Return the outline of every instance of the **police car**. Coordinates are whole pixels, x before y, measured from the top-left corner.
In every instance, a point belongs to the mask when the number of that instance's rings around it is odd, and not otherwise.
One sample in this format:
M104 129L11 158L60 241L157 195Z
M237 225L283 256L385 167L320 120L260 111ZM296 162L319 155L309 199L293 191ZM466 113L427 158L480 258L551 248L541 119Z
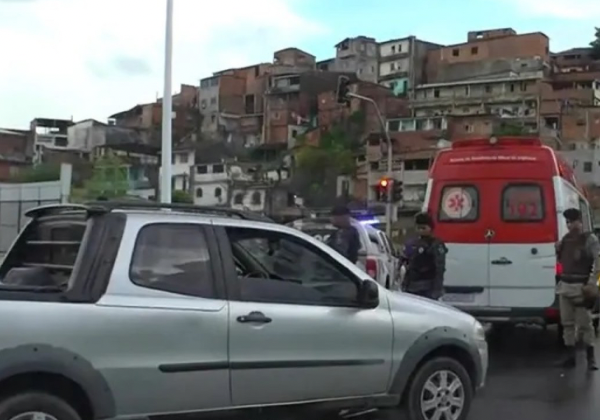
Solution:
M400 271L401 267L400 260L390 240L384 232L374 228L371 224L379 222L374 218L367 219L359 217L351 219L351 223L358 231L361 245L357 265L384 287L394 290L399 289L401 281ZM338 229L330 223L329 217L313 217L294 221L288 225L312 236L320 241L327 243L331 235Z

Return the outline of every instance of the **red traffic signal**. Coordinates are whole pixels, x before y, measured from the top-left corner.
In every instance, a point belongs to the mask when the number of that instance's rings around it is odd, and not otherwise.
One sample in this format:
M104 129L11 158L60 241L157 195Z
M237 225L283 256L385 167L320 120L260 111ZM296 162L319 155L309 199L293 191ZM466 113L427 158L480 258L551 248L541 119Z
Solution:
M387 188L389 185L389 180L384 178L379 181L379 186L382 188Z

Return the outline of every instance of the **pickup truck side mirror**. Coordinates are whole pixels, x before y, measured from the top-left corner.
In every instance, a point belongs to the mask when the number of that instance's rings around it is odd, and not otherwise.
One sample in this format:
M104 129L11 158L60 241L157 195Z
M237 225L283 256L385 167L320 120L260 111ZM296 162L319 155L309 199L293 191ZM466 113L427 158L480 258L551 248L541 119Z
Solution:
M376 283L372 280L363 280L360 285L359 288L358 300L361 306L361 307L371 309L377 307L379 304L379 289Z

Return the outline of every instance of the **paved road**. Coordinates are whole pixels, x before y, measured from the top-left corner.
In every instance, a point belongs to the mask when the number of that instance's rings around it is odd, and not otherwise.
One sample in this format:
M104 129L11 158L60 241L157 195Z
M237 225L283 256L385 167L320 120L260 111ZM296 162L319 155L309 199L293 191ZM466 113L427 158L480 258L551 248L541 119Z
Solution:
M581 355L581 366L571 372L565 372L552 367L552 362L558 357L555 331L545 331L534 328L519 328L503 334L492 334L490 338L490 368L487 387L477 399L472 409L471 420L504 420L508 419L521 420L563 420L567 418L579 420L597 419L600 414L600 372L592 373L585 372L583 355ZM600 361L600 351L596 352Z
M600 413L600 372L592 373L586 372L584 358L582 353L580 366L569 374L551 366L559 355L556 343L556 331L533 328L518 328L503 334L492 333L490 337L490 368L487 387L477 397L472 408L469 420L598 420ZM363 420L401 420L390 413L366 416Z

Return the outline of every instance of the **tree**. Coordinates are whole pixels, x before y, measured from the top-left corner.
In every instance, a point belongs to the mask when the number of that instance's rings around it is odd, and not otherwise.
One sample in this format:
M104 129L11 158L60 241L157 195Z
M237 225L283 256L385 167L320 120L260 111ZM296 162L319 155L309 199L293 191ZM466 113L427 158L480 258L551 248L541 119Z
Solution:
M355 153L360 146L357 136L348 133L348 129L338 126L322 134L318 145L302 144L304 139L300 138L301 145L295 157L296 167L296 174L302 181L303 187L305 198L314 205L322 205L325 200L335 196L337 188L337 176L353 174L355 170Z
M23 170L13 177L11 181L24 183L37 182L56 181L60 179L60 165L52 163L42 163Z
M84 182L83 194L86 199L95 200L99 197L104 197L109 200L126 196L129 186L127 171L127 167L121 158L117 156L104 156L94 162L94 165L91 178Z
M589 44L592 49L591 55L594 60L600 60L600 27L595 27L595 39Z
M193 204L193 199L189 192L180 190L176 190L172 192L172 200L170 200L174 203L182 203Z

